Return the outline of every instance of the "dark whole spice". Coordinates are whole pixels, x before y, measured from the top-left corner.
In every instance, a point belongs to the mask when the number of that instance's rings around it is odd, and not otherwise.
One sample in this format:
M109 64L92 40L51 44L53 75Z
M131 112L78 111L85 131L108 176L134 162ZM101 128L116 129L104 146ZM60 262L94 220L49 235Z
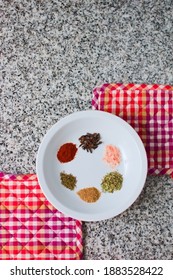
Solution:
M62 185L71 190L75 190L74 189L76 186L77 181L76 177L71 174L66 174L65 172L61 172L60 175L60 177Z
M100 134L98 133L87 133L86 135L82 135L79 139L80 143L79 147L81 147L88 152L92 153L94 149L95 149L102 143Z

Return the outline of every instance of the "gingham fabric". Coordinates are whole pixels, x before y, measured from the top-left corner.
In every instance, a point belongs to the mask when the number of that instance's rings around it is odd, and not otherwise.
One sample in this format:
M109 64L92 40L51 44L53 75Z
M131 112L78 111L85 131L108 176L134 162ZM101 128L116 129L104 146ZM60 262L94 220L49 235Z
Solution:
M141 138L145 146L148 158L148 174L169 174L173 176L173 87L168 85L152 85L140 84L142 85L134 84L120 84L104 84L100 87L96 87L93 91L92 105L93 109L105 111L112 113L122 118L130 124L134 128Z
M53 207L47 200L43 194L38 183L36 175L13 175L5 174L0 172L0 259L19 260L33 259L38 260L77 260L82 258L82 222L65 216Z

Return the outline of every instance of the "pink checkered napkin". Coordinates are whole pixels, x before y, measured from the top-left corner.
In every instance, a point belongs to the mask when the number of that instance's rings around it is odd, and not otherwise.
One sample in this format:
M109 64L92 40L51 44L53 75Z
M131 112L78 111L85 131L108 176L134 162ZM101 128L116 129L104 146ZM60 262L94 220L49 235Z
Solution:
M92 107L95 109L110 112L122 118L130 124L137 132L141 138L145 146L148 158L148 174L169 174L173 177L173 86L165 85L127 84L122 84L104 84L100 87L96 87L93 91Z
M82 258L82 223L79 221L65 216L53 207L47 200L43 194L38 183L36 175L13 175L5 174L0 172L0 259L18 260L22 259L51 260L77 260Z

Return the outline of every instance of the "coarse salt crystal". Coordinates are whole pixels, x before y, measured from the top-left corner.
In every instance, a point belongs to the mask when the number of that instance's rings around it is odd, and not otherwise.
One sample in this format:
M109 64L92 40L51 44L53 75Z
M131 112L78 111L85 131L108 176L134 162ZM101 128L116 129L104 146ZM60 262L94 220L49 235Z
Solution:
M121 159L121 154L119 149L115 146L111 145L107 145L105 148L105 150L103 160L112 168L114 168L120 163Z

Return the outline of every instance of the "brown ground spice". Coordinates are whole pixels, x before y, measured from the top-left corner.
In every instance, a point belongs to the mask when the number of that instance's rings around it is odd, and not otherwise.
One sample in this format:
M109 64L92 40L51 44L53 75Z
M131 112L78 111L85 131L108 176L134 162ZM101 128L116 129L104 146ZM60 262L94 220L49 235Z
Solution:
M99 198L101 194L101 193L97 188L93 187L87 187L89 188L84 188L78 191L77 193L81 199L85 201L86 202L91 203L96 202Z

